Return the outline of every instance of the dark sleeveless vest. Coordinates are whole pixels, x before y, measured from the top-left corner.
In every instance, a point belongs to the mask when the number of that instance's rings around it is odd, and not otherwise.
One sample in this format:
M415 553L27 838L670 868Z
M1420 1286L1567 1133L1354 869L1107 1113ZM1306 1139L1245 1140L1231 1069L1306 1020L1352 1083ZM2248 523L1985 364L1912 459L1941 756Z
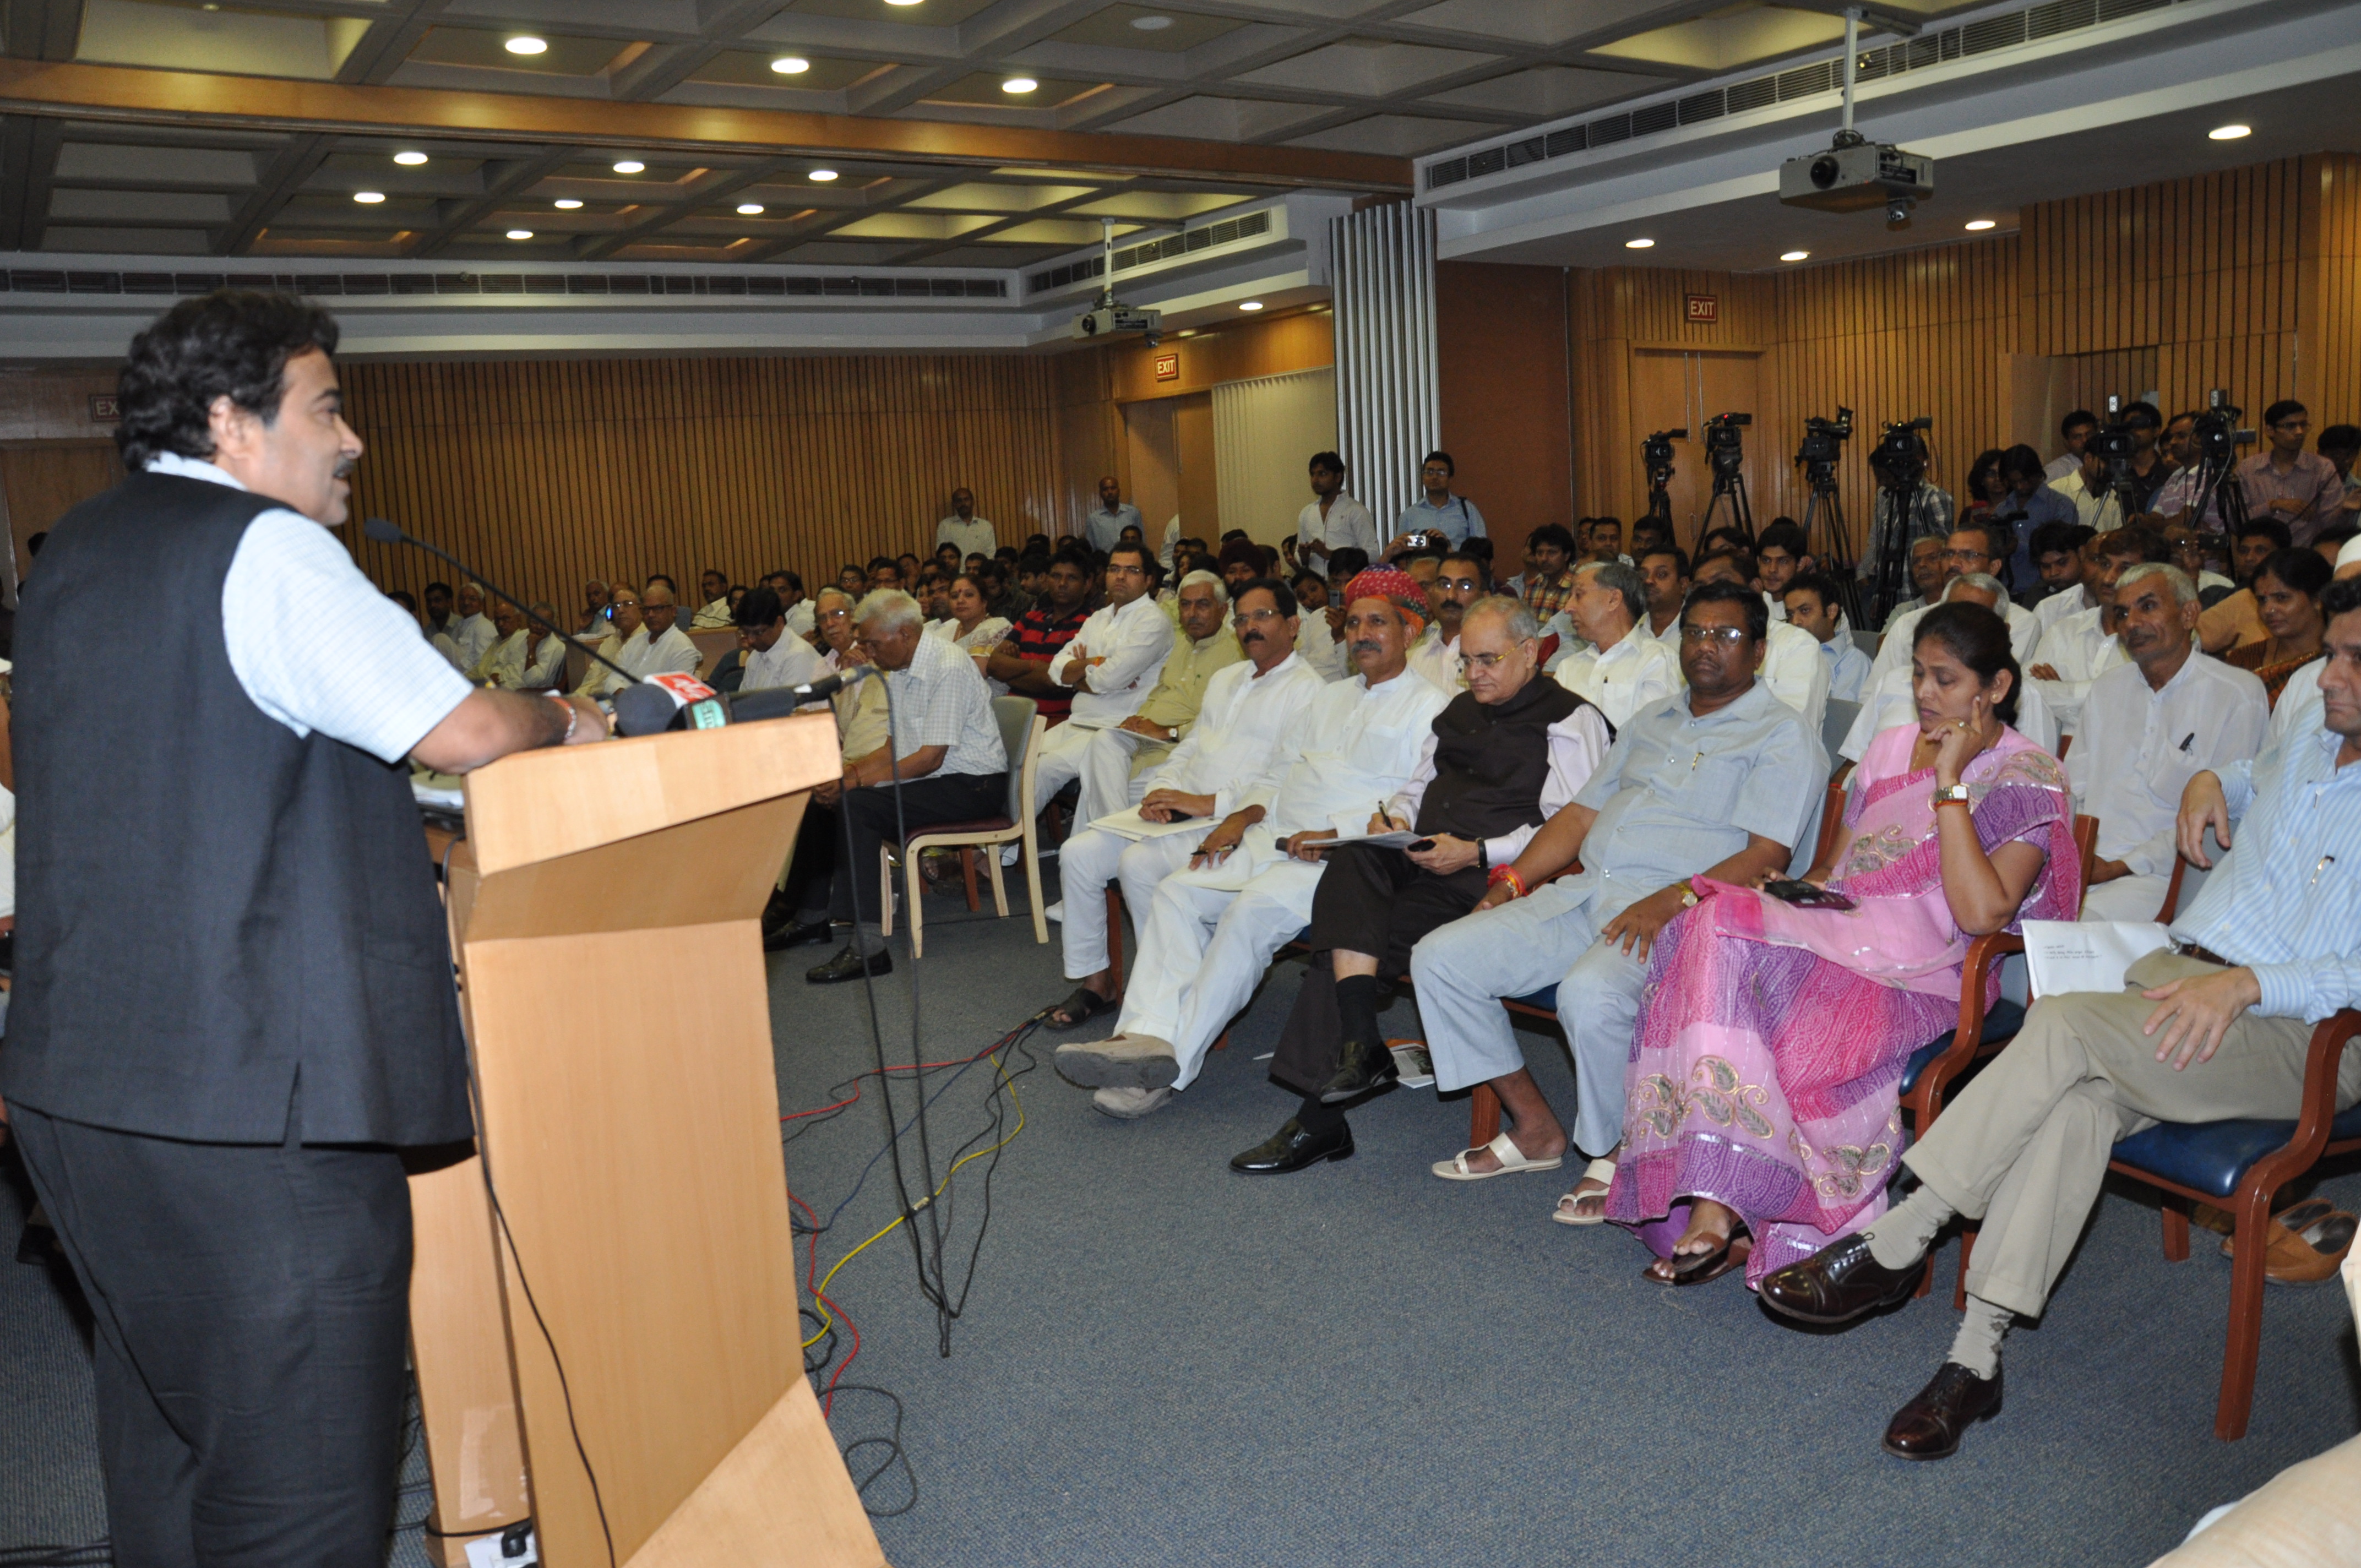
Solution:
M144 473L70 511L54 528L23 593L16 631L14 740L18 792L16 988L0 1059L0 1095L59 1117L126 1131L212 1143L280 1142L300 1072L303 1142L410 1145L458 1141L472 1135L448 938L406 771L317 732L302 739L255 706L229 664L221 607L225 574L252 519L280 503L206 481Z
M1422 834L1448 833L1475 840L1496 838L1544 820L1539 799L1548 774L1548 729L1584 704L1583 699L1538 671L1525 685L1497 707L1479 704L1471 692L1461 692L1434 720L1436 776L1422 797L1415 829Z

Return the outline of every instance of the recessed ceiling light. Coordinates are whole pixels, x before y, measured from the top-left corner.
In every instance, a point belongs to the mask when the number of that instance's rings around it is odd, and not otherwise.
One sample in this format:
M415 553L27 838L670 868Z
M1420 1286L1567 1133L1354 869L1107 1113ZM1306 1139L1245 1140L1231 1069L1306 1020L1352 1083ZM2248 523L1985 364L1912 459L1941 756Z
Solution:
M1136 29L1149 32L1164 30L1173 26L1173 18L1166 16L1151 15L1135 17L1129 25Z
M1644 249L1653 247L1656 242L1652 238L1641 237L1625 241L1625 248L1639 249Z
M353 199L357 203L365 204L374 204L382 203L386 199L383 192L371 191L361 191L354 193Z
M820 168L809 170L808 177L811 181L818 182L830 182L839 179L839 172L832 169Z
M1018 76L1006 79L1002 84L1003 93L1014 94L1028 93L1037 90L1038 85L1037 80L1027 77Z
M2208 132L2209 139L2223 141L2239 139L2251 134L2251 127L2242 124L2229 124L2216 127Z
M912 5L921 3L921 0L886 0L887 5L896 6L906 6Z
M763 204L756 203L743 203L737 205L736 212L741 215L761 215L765 210Z
M1238 309L1243 312L1250 313L1261 311L1264 307L1263 302L1255 299L1240 302Z
M580 199L560 198L554 201L553 204L556 209L569 211L580 209L585 205Z
M395 154L392 160L399 165L409 167L423 165L429 161L428 156L423 152L412 150L405 150Z
M612 164L613 171L621 174L635 174L644 170L645 167L643 162L634 159L622 159Z
M1995 221L1989 219L1978 219L1968 222L1964 226L1969 232L1982 232L1993 229L1996 226Z
M513 228L506 231L506 237L514 241L529 240L533 237L533 231L521 228Z
M1183 329L1174 334L1176 338L1184 339L1192 337L1197 334L1195 329Z
M1799 249L1782 253L1779 258L1784 262L1797 262L1807 258L1810 253L1806 250Z
M782 56L770 61L770 68L773 71L783 74L798 74L808 71L810 63L807 59L795 56Z
M504 46L509 52L522 56L536 56L544 53L548 47L546 40L528 34L509 38Z

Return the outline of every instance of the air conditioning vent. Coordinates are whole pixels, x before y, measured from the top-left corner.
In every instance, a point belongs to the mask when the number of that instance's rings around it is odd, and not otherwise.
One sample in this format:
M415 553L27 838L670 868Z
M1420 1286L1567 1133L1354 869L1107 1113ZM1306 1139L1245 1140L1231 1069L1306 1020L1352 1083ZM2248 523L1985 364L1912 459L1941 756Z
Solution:
M1114 270L1120 272L1157 261L1181 257L1267 235L1270 227L1270 210L1264 209L1116 250L1114 255ZM1027 277L1027 293L1036 294L1100 277L1104 269L1104 258L1093 255Z
M1004 279L905 277L830 279L770 274L597 274L490 273L192 274L0 269L0 292L195 296L225 287L287 291L312 297L488 295L617 295L635 297L886 297L934 299L1001 299L1008 294Z

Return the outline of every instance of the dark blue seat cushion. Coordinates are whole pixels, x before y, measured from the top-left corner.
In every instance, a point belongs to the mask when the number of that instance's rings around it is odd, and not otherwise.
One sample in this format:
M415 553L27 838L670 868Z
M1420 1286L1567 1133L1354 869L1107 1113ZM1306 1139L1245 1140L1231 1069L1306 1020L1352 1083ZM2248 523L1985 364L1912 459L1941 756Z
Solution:
M2014 1000L2004 997L1987 1012L1980 1040L1982 1045L1998 1045L2013 1037L2023 1025L2025 1009ZM1924 1069L1953 1044L1957 1033L1955 1029L1946 1032L1913 1054L1908 1060L1899 1086L1899 1092L1905 1095L1911 1092Z
M1509 1000L1554 1014L1556 1005L1556 986L1553 985L1530 995Z
M2225 1198L2233 1194L2254 1162L2285 1146L2295 1133L2295 1121L2236 1119L2198 1124L2161 1124L2117 1143L2112 1157L2134 1169L2194 1190ZM2361 1103L2337 1115L2329 1134L2333 1142L2361 1138Z

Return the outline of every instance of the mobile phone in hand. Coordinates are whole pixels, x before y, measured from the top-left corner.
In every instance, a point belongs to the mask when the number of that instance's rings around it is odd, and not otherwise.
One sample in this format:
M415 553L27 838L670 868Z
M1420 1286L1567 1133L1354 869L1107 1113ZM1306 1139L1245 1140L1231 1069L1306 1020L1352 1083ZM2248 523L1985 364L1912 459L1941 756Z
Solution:
M1818 887L1799 879L1774 878L1765 881L1761 890L1768 895L1801 907L1848 911L1857 908L1855 901L1839 893Z

